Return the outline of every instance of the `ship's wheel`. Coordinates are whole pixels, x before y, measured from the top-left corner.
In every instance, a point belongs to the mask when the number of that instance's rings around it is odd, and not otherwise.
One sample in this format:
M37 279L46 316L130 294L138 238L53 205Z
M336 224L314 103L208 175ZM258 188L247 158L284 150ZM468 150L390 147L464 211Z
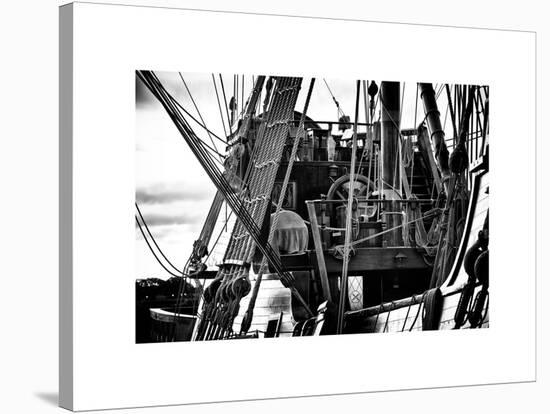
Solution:
M368 218L374 217L377 211L378 205L375 203L369 203L367 200L373 196L373 193L376 189L375 184L365 176L360 174L355 175L353 184L350 183L350 178L349 174L345 174L333 182L327 194L327 200L338 200L347 201L349 195L350 189L352 189L354 198L359 198L361 199L354 208L357 209L357 207L364 212Z

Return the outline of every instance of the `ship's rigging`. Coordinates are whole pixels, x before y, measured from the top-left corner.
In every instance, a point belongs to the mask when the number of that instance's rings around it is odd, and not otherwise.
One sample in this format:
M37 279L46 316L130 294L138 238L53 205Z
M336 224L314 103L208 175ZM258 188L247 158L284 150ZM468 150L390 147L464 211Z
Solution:
M160 103L218 190L201 232L183 269L179 269L164 255L147 226L137 204L136 222L149 248L165 271L174 276L190 277L198 280L206 271L205 263L221 233L211 242L216 221L225 202L237 219L224 259L215 277L207 284L201 283L202 303L194 336L196 340L227 339L247 335L254 316L254 310L264 273L273 273L292 294L304 314L295 326L301 334L320 333L326 318L336 322L329 328L334 333L350 332L356 322L375 315L374 330L378 326L381 313L386 319L380 331L390 330L392 312L408 306L401 331L414 329L421 313L422 329L437 329L441 318L440 309L446 289L455 283L458 274L449 276L464 253L463 244L476 187L474 177L469 170L473 160L482 161L487 155L489 90L485 87L419 83L416 89L413 130L403 130L401 124L405 93L396 82L356 82L355 113L353 123L345 114L327 82L323 80L338 111L338 122L330 123L324 145L328 149L329 177L332 183L328 197L305 201L307 221L315 247L312 252L319 291L314 302L304 291L272 245L279 214L288 194L290 179L296 159L306 164L312 157L305 149L311 139L318 139L315 128L306 128L308 107L315 79L311 81L301 116L295 120L294 109L301 86L301 77L255 77L248 100L244 102L244 77L233 76L233 95L228 102L223 77L211 74L226 140L222 139L208 127L182 74L180 78L197 114L198 120L168 92L154 72L138 70L137 75ZM387 273L398 275L401 263L417 256L425 264L410 269L430 269L431 276L424 292L388 304L382 291L379 295L380 304L356 311L349 309L348 300L352 294L348 277L358 270L354 255L373 257L374 248L397 252L393 264L380 266L380 284ZM481 326L486 319L488 304L488 280L479 263L479 275L470 269L465 291L457 308L456 327L463 327L467 318L472 327ZM343 133L339 139L343 155L349 147L349 162L342 176L331 155L332 125L337 125ZM261 253L261 263L252 287L248 276L256 248ZM240 309L241 299L251 294L239 328L234 332L233 324ZM480 237L478 253L486 262L488 255L488 224L485 238ZM442 125L437 101L441 95L447 98L445 117ZM210 143L205 142L192 130L191 121L205 131ZM342 269L335 285L334 266L327 254L334 256ZM417 124L418 98L423 102L425 117ZM280 175L280 191L277 200L271 199L275 181ZM361 91L363 95L364 123L359 120ZM445 136L448 116L453 131L451 139ZM218 150L215 140L228 148L225 155ZM340 227L326 220L329 216L340 221ZM393 284L399 289L401 279L393 275ZM275 212L270 223L271 204ZM375 265L365 263L368 270ZM325 245L332 238L332 246Z

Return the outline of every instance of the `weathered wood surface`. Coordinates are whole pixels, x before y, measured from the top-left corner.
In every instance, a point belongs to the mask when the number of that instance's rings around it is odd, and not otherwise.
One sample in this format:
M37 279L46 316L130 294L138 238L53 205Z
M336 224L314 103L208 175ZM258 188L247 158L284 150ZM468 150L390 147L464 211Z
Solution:
M359 324L361 330L365 332L397 332L422 329L422 305L417 304L421 301L422 294L412 298L407 298L382 305L384 312L378 314L371 309L365 309L349 313L349 318L357 323L358 319L363 318L363 322ZM441 289L444 297L444 301L439 330L451 329L455 327L454 317L462 288L468 278L462 262L454 264L459 267L457 278L452 285L444 284ZM466 242L468 248L475 243L478 237L478 233L483 227L489 206L489 185L488 172L480 177L480 189L474 207L472 225ZM485 318L482 324L482 328L489 327L489 312L484 309ZM481 288L479 285L475 290L474 297ZM416 322L412 325L417 313L419 313ZM462 328L469 328L469 322ZM387 312L387 308L395 309Z
M467 235L466 246L466 250L474 244L477 240L479 231L482 230L489 207L489 174L487 173L480 177L480 187L475 205L475 209L469 234ZM453 274L457 274L452 284L454 286L459 286L464 284L468 280L468 276L464 269L460 255L458 255L447 279L444 283L442 287L445 288L452 286L450 284Z
M422 303L408 307L403 307L390 312L384 312L377 316L375 315L366 317L362 326L361 332L377 333L388 332L397 332L418 331L422 330ZM439 326L439 330L446 330L453 329L455 325L454 318L460 295L460 291L444 297L443 309ZM486 308L484 311L485 317L481 328L487 328L489 325L489 313ZM462 329L470 328L470 324L466 322ZM482 288L478 287L475 291L474 296Z
M398 270L427 270L429 267L423 258L421 249L409 247L368 247L355 249L355 254L351 259L349 265L349 272L359 273L371 271ZM325 251L324 254L327 272L329 276L340 275L342 268L342 261L335 258L329 252ZM315 269L317 266L317 260L315 256L311 254L310 259Z
M326 265L324 256L319 228L317 220L317 214L315 210L315 205L310 202L306 202L311 226L311 230L315 248L315 254L316 266L321 283L324 300L332 301L332 297L328 278Z
M280 337L291 336L293 329L295 323L292 318L291 305L291 294L289 289L285 288L277 278L263 278L255 305L253 318L249 332L260 331L259 337L263 339L263 334L266 330L268 321L283 312ZM239 333L242 320L250 298L250 294L241 300L239 312L233 323L233 330Z

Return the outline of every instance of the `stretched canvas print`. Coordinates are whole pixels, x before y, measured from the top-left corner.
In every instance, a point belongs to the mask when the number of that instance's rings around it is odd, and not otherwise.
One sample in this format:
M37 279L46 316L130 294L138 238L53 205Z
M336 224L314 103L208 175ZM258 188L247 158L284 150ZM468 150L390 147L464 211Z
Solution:
M74 411L323 395L531 381L536 380L535 323L535 33L311 17L83 3L60 7L60 405Z
M203 74L138 70L136 76L136 342L198 341L383 332L484 328L489 326L489 164L489 86L365 80L333 80L299 76Z

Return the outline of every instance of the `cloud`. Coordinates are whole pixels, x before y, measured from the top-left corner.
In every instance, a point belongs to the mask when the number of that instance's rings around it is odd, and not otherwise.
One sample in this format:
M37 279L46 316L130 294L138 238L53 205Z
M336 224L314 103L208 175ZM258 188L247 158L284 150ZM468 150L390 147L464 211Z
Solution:
M182 241L186 242L189 237L193 240L199 237L200 231L202 227L202 222L198 220L187 222L183 224L179 223L171 223L170 219L161 218L159 221L151 221L149 217L146 217L146 221L149 229L156 241L163 240L165 243L178 244ZM143 240L143 236L139 228L136 222L136 240ZM143 231L146 233L145 227L142 227ZM186 221L185 217L182 221ZM178 219L173 221L179 221Z
M212 190L210 187L206 188L195 187L188 182L176 182L169 184L159 183L136 189L136 202L139 204L164 204L185 201L203 201L212 197Z
M154 213L150 214L144 215L146 222L149 227L158 226L176 225L189 224L193 224L200 218L198 215L182 213L180 214L164 214Z

